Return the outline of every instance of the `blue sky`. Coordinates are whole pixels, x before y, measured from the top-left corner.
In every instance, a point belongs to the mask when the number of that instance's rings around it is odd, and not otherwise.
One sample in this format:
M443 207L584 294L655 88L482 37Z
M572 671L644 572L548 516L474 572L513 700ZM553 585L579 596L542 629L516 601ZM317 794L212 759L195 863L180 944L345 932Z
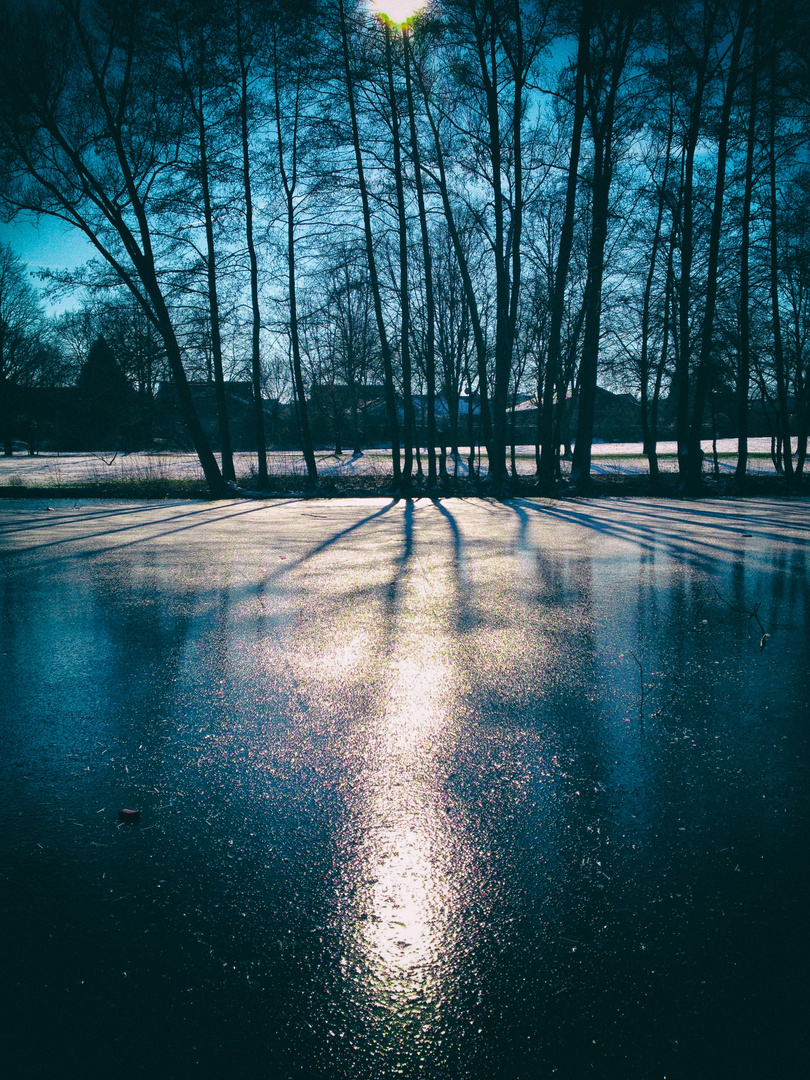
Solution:
M10 223L0 222L0 241L11 246L14 251L28 266L30 271L35 274L42 269L70 269L82 264L94 255L94 250L77 229L55 219L43 216L38 223L32 215L21 215ZM43 293L43 300L47 309L57 312L73 306L72 301L63 299L54 304L50 304L44 294L42 283L36 280L32 283Z

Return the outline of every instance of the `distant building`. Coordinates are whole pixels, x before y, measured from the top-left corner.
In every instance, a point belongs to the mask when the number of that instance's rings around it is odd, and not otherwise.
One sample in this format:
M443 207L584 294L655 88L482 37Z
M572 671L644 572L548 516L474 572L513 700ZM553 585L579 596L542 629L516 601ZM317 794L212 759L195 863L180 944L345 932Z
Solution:
M256 449L256 439L252 384L247 381L225 381L226 405L233 450L251 451ZM155 438L171 448L187 449L191 446L174 381L160 382L155 399ZM215 384L207 382L189 382L191 395L205 433L213 449L220 450L220 439ZM272 399L263 399L266 443L270 445L278 441L279 403Z
M314 445L318 448L352 449L354 445L363 448L383 444L389 437L387 404L384 386L375 384L356 384L352 386L341 383L327 383L317 382L313 384L308 404L310 429ZM397 402L401 418L401 400L398 396ZM293 435L294 440L298 438L297 428Z
M631 394L616 394L597 386L593 438L600 442L641 441L640 404ZM537 436L538 408L536 398L529 398L517 404L514 413L515 442L520 445L530 445L535 443ZM566 403L566 409L561 437L563 442L575 438L578 415L577 399L569 397ZM513 414L511 407L507 413L507 439L511 443Z
M82 435L79 423L80 410L79 392L76 387L26 387L14 386L9 388L11 428L14 440L25 443L29 453L36 453L41 450L76 450L81 444Z

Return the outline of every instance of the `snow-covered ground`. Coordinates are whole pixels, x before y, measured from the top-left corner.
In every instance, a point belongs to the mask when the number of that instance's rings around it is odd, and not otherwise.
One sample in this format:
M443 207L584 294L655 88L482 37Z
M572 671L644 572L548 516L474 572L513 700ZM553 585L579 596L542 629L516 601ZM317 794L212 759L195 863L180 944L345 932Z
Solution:
M161 452L129 453L43 453L33 456L17 454L9 458L0 456L0 486L38 486L65 485L127 479L202 479L202 471L195 454ZM382 479L391 474L391 455L389 450L369 450L357 458L346 452L341 458L323 451L316 454L320 476L360 475L376 476ZM594 474L643 474L649 470L640 443L594 444L592 470ZM302 454L280 451L268 453L268 465L271 475L306 475ZM760 456L749 457L748 472L774 474L769 438L749 439L749 453ZM736 463L737 439L724 439L717 443L721 471L732 473ZM675 442L659 442L658 447L661 471L674 471L677 467ZM519 474L530 475L535 471L534 450L532 446L517 447L517 466ZM255 454L237 453L235 459L237 477L248 480L255 471ZM462 448L457 474L466 475L468 450ZM711 466L712 443L707 440L702 444L706 457L705 469ZM482 471L486 471L486 456L482 460ZM448 460L448 471L453 471L452 461Z

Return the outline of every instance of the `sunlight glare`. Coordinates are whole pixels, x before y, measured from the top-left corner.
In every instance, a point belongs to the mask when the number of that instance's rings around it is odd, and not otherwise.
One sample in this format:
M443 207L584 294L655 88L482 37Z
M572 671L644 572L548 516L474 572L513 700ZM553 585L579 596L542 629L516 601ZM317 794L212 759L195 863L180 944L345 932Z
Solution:
M425 0L371 0L371 5L376 14L387 18L396 25L401 26L425 6Z
M409 651L392 663L393 681L380 735L381 767L367 787L368 844L361 880L365 883L368 918L359 928L369 968L380 982L393 992L419 995L427 992L427 983L449 949L450 918L459 903L447 878L447 865L460 866L461 853L441 811L436 788L434 755L448 721L447 701L452 699L452 674L446 665L433 657L441 648L429 640L416 657Z

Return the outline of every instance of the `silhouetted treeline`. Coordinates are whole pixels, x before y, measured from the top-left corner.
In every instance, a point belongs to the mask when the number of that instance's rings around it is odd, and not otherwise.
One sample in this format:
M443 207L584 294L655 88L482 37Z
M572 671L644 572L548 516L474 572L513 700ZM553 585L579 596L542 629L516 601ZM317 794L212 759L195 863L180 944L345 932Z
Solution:
M493 490L508 490L520 404L532 412L539 483L549 491L560 474L560 453L573 441L572 483L588 486L598 386L631 392L640 404L641 433L653 477L663 414L671 415L684 488L700 488L702 438L732 430L739 436L738 478L744 479L751 406L770 417L779 466L791 481L803 472L807 441L810 314L810 9L799 0L658 0L441 0L399 27L356 0L96 0L36 0L5 2L0 50L0 163L5 208L55 215L85 233L98 253L95 261L62 283L87 286L95 303L136 309L154 336L212 493L233 479L228 380L251 383L259 482L266 484L267 397L292 401L311 486L317 485L311 412L333 407L337 437L361 449L361 416L370 386L378 387L399 490L408 491L418 470L432 486L444 467L443 446L484 445ZM215 388L222 468L212 453L189 383L203 377ZM137 392L154 398L154 375Z

